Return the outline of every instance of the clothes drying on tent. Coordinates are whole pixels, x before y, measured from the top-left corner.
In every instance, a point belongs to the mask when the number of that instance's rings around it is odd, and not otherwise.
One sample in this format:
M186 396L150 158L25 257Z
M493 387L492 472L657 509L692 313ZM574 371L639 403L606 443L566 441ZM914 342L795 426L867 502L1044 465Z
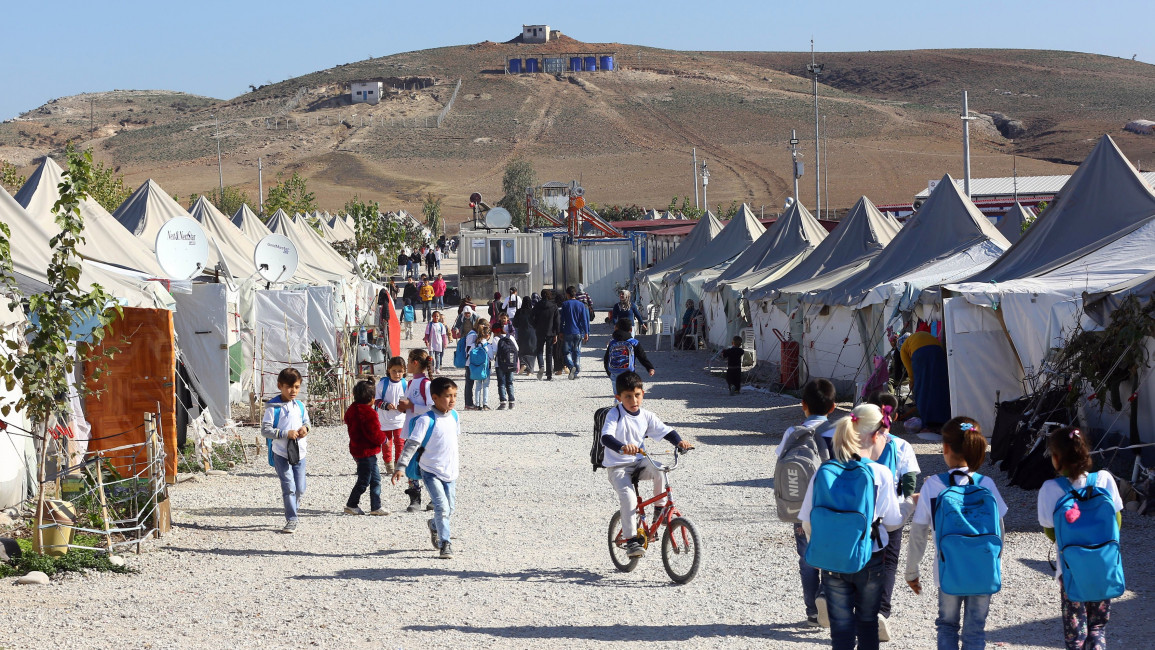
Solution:
M918 407L920 417L927 428L936 430L951 419L949 385L945 350L941 342L929 332L920 331L909 336L900 349L903 364L910 378L913 396Z

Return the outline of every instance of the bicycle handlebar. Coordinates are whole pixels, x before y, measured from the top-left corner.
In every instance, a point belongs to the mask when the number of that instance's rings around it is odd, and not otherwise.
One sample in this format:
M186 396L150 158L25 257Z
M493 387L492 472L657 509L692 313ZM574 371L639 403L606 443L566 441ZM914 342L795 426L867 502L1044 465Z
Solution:
M645 447L645 441L643 440L639 453L644 456L651 465L657 470L667 473L676 469L680 461L680 456L694 449L694 446L687 449L682 449L676 446L673 451L674 461L672 465L665 465L655 462L651 456L647 451Z

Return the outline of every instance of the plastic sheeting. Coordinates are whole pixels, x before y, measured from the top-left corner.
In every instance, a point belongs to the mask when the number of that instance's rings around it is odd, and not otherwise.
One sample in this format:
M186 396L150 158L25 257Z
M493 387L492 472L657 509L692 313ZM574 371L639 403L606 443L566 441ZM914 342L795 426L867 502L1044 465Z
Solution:
M213 422L221 426L230 416L230 369L228 288L223 284L198 284L193 284L192 293L175 295L177 306L173 319L178 349L188 371L197 394L204 402Z
M307 375L307 366L305 359L309 352L310 342L308 322L308 292L303 290L265 290L255 292L254 350L256 370L260 379L255 382L259 400L263 402L278 394L277 375L284 368L293 367ZM307 377L306 375L301 392L307 392Z
M32 424L22 411L15 411L2 417L3 421L14 425L6 430L0 430L0 510L15 506L23 501L30 488L35 485L36 467L36 456L32 438L20 434L16 427L25 430L32 430ZM19 341L22 337L25 317L22 311L9 311L7 300L0 300L0 347L8 351L6 343L11 340ZM0 383L0 405L12 404L23 395L18 388L9 392L2 381Z
M309 335L313 341L317 342L330 361L336 361L338 357L336 334L336 327L334 321L335 306L334 301L335 289L330 286L307 287L308 299L308 315L307 319Z

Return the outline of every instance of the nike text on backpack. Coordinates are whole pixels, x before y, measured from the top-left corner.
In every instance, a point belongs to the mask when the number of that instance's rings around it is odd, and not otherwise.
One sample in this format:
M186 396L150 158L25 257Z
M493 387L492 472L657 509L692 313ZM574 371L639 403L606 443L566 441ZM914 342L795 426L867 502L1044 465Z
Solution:
M489 359L487 346L483 345L476 345L470 351L468 357L470 378L476 381L488 379L490 371L489 366Z
M868 467L870 460L861 459L848 461L830 460L822 463L815 475L813 484L810 543L805 554L805 561L813 567L836 573L853 574L863 569L871 558L874 542L879 536L877 528L881 520L874 519L876 496L873 471Z
M1089 473L1085 487L1079 490L1074 489L1069 479L1061 476L1055 479L1066 492L1056 505L1053 513L1054 529L1062 571L1063 586L1068 599L1073 602L1094 602L1114 598L1123 594L1125 587L1119 544L1119 529L1113 500L1108 491L1096 485L1097 473Z
M496 354L496 361L498 366L503 372L510 373L516 371L518 364L518 351L513 340L508 336L504 336L498 339Z
M634 347L638 342L634 339L629 339L625 340L614 340L609 344L608 353L608 368L611 374L617 375L629 371L631 372L635 370L635 354Z
M268 455L268 466L275 467L274 454L272 447L272 439L266 439ZM274 411L273 429L279 429L279 422L281 415L282 408L278 407ZM304 404L298 400L293 400L293 403L298 406L301 416L303 422L305 418Z
M955 596L972 596L995 594L1001 589L1001 555L1003 546L1000 516L997 502L990 490L980 485L983 476L975 473L967 485L953 485L950 472L937 475L945 487L931 503L940 587L944 593Z
M778 518L782 521L800 523L798 516L810 481L823 462L829 459L827 446L814 429L800 426L794 428L787 447L783 451L775 466L774 473L774 493Z
M459 339L454 354L454 367L459 368L465 368L468 366L468 362L466 350L466 342L464 337Z
M593 440L590 453L590 461L595 472L602 467L604 459L605 449L604 445L601 439L603 426L608 413L618 405L612 406L602 407L596 410L594 416L594 430Z

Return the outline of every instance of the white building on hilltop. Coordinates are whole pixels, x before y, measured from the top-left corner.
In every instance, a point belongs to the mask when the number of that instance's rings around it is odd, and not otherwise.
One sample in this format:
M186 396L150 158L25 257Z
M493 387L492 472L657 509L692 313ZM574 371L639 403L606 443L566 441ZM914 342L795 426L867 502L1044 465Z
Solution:
M350 87L351 103L367 103L377 105L382 97L383 83L379 81L366 81L364 82L351 82Z
M551 38L551 29L549 25L523 25L522 40L525 43L543 43L548 42Z

